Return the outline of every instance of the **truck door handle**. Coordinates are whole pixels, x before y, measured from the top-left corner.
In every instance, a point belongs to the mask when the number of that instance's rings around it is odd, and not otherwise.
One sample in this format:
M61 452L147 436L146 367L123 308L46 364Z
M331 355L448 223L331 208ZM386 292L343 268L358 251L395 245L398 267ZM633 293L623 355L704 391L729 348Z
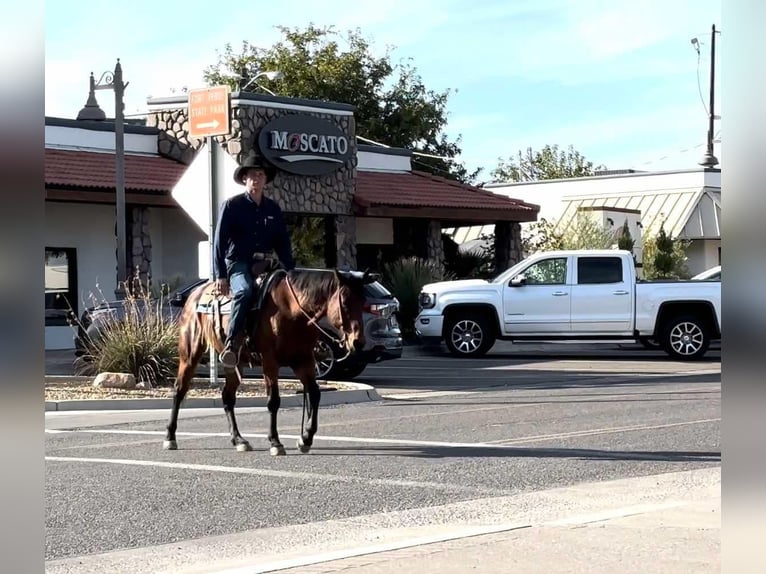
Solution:
M552 293L553 296L566 296L567 294L566 292L562 291L557 291Z
M628 291L624 290L617 290L612 293L615 295L627 295L629 294Z

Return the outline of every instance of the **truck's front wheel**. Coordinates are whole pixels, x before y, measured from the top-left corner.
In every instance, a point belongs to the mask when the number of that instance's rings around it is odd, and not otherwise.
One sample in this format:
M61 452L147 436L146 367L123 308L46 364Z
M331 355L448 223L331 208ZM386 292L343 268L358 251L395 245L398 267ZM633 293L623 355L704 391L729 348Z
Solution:
M495 335L490 322L486 316L477 313L463 314L454 313L448 317L444 335L446 346L452 355L460 357L479 357L484 355L493 347L495 340Z
M697 317L685 315L671 318L664 326L662 338L662 344L665 351L670 357L681 360L692 360L700 358L705 354L710 344L710 338L706 323Z

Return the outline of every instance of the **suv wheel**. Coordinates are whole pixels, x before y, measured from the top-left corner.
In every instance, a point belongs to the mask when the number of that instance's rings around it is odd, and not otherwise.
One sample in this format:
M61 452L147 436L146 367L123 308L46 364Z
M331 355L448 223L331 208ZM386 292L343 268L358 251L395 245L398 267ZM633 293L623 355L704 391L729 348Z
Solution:
M325 380L331 376L336 365L336 359L334 351L331 345L326 341L320 338L317 343L314 349L315 363L315 370L316 378Z
M696 316L678 316L670 319L666 324L663 330L662 343L665 352L674 359L685 360L691 360L701 358L706 352L710 344L710 338L706 324Z
M490 322L485 315L473 312L464 314L457 313L451 314L447 320L444 335L446 346L452 355L460 357L479 357L484 355L493 347L495 340L495 335L492 329Z

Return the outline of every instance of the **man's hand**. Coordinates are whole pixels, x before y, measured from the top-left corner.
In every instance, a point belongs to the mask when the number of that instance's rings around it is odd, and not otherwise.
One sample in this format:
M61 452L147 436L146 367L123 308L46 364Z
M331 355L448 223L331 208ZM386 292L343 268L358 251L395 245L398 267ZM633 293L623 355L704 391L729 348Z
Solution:
M215 283L215 287L219 294L226 296L229 294L229 284L228 279L222 278L218 278Z

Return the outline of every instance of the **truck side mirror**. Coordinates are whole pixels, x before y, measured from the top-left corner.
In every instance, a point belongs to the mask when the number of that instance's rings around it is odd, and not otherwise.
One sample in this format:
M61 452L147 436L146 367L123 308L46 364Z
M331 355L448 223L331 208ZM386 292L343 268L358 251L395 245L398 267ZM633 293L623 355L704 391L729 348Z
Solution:
M522 274L521 274L512 278L510 282L510 286L515 287L523 286L526 282L526 277Z

